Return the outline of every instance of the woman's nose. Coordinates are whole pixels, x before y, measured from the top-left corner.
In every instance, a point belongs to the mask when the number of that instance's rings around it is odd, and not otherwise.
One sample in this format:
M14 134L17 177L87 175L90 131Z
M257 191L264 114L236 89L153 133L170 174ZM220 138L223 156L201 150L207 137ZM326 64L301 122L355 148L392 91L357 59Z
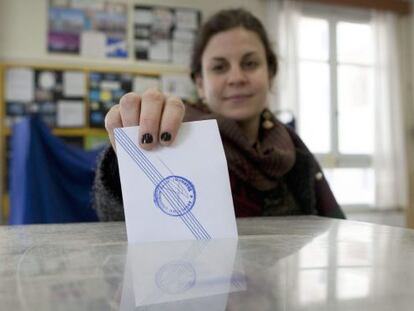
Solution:
M238 66L234 66L230 69L228 77L228 83L231 85L237 85L246 83L247 79L246 78L245 72Z

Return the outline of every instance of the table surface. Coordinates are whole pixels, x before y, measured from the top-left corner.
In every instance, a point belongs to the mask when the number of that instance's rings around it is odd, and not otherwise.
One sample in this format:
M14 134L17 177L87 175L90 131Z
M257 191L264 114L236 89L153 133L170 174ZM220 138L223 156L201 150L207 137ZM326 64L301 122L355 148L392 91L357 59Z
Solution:
M307 216L293 217L238 219L239 239L204 242L156 243L139 246L127 246L125 223L95 223L54 225L0 226L0 309L5 310L250 310L413 310L414 300L414 230L350 221Z

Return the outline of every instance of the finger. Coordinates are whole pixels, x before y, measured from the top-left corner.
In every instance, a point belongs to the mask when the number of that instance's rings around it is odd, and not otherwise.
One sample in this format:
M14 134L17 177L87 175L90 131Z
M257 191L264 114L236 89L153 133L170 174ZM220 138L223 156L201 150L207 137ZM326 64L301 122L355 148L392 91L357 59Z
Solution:
M116 153L116 146L114 136L114 129L117 128L122 127L122 123L121 116L119 110L119 105L115 105L111 107L111 108L108 112L105 117L105 127L109 137L112 146Z
M161 116L164 104L165 97L161 92L154 88L151 88L144 92L141 99L140 126L139 131L140 143L143 148L148 150L153 148L158 142L158 135Z
M185 106L180 98L175 96L171 96L167 98L164 108L161 121L160 128L159 140L162 145L170 145L174 140L176 136L180 126L183 120L185 112Z
M123 127L135 126L139 125L139 121L140 109L141 99L139 95L131 92L126 94L120 99L119 108L121 118Z

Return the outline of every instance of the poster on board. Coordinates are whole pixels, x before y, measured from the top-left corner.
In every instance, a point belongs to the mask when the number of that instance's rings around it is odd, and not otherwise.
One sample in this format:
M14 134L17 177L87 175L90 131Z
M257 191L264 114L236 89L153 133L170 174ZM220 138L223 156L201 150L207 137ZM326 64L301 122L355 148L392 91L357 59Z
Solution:
M127 34L127 4L121 3L113 3L105 1L59 0L49 0L48 17L48 28L47 39L49 52L74 54L89 57L107 57L124 58L128 57Z

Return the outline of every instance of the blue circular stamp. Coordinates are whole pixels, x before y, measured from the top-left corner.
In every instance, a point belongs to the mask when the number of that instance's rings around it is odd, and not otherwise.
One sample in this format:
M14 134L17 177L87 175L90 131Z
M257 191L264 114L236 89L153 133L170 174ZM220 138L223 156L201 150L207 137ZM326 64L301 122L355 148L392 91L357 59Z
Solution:
M155 276L155 280L156 284L164 293L173 294L178 294L183 293L195 286L196 280L196 272L190 262L178 260L166 264L160 268L157 272Z
M182 216L189 212L193 207L195 203L196 199L196 193L194 185L189 180L185 178L180 176L173 175L165 178L159 182L154 191L154 202L157 207L162 211L168 215L173 216Z

